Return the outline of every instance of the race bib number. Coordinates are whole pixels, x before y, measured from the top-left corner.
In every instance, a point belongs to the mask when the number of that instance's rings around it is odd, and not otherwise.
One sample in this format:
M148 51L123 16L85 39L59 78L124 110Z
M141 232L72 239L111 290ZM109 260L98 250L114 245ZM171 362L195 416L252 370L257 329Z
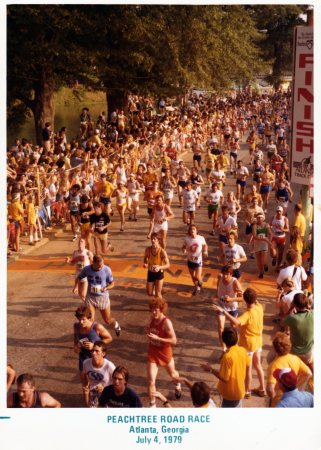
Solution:
M95 294L100 293L102 292L102 288L101 285L92 285L91 288L91 293Z

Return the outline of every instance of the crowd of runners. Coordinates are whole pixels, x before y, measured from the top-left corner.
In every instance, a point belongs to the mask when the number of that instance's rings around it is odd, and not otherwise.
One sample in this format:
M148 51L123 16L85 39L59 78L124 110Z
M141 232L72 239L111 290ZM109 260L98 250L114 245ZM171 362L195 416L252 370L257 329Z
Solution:
M175 387L175 398L181 398L182 382L189 387L193 406L215 406L208 385L200 381L194 382L179 374L175 366L172 346L178 345L173 324L166 314L168 304L162 296L163 285L172 255L167 253L167 243L171 238L172 203L179 206L186 233L182 237L182 247L193 286L192 295L197 297L203 288L202 268L204 259L219 262L221 270L217 280L217 292L212 296L222 354L218 371L206 363L201 366L219 380L217 388L222 398L221 407L239 407L250 395L269 396L271 406L313 406L313 261L311 255L312 239L306 239L306 227L311 227L302 213L302 204L292 202L294 195L289 172L291 92L280 92L269 95L259 95L244 91L229 97L193 95L180 107L168 107L162 98L155 107L152 98L129 95L126 110L112 111L108 119L103 112L95 121L87 107L81 111L79 136L69 141L66 126L54 133L49 122L44 127L42 146L34 145L25 139L15 141L7 152L8 254L23 253L20 242L22 233L28 233L29 245L35 245L51 227L70 223L73 241L78 244L71 257L66 255L66 261L76 266L74 292L84 302L75 310L74 349L79 355L79 371L85 407L142 407L139 395L127 385L129 376L125 361L117 361L117 365L105 358L108 345L113 339L106 327L112 327L117 338L121 335L121 320L112 316L109 294L115 284L111 268L103 260L117 247L117 236L110 242L108 231L111 222L119 222L119 231L131 240L131 222L141 221L148 224L146 236L150 242L142 256L142 263L147 270L146 292L150 299L151 320L144 330L148 341L147 371L150 408L159 400L167 407L171 405L168 400L155 386L159 367L165 367ZM275 355L265 375L261 363L264 311L253 288L242 288L242 272L246 271L249 259L255 259L258 278L262 279L267 272L277 275L275 324L280 328L273 340ZM59 407L60 403L49 395L35 390L35 382L31 374L21 374L17 379L17 391L9 395L8 405L15 407ZM199 234L198 219L200 207L208 210L208 229ZM217 238L218 256L209 253L206 234ZM252 388L252 365L257 373L259 387ZM240 157L240 144L248 145L248 155ZM8 367L8 390L16 377ZM239 303L245 301L246 311L239 316ZM94 319L98 309L105 324L101 324ZM186 163L186 154L192 154L192 164ZM245 236L246 244L240 245L240 235ZM294 213L294 221L289 221L288 212ZM225 187L233 179L234 189Z

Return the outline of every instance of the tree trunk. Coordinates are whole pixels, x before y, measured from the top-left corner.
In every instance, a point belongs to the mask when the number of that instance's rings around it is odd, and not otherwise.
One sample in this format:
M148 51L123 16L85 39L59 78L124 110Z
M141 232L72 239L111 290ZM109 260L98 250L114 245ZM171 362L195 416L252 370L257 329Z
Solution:
M126 113L127 109L128 95L126 91L122 89L114 89L109 91L107 88L106 93L108 114L109 120L110 118L110 114L114 111L118 109L119 110L124 110Z
M282 83L282 61L283 47L281 43L277 42L274 46L274 55L275 59L273 65L273 86L275 90L278 90L280 86Z
M42 130L44 127L46 122L50 122L52 125L52 130L54 130L54 114L55 110L54 97L54 87L53 74L50 69L43 68L39 74L40 79L35 88L35 94L32 111L34 116L35 127L37 144L42 146Z

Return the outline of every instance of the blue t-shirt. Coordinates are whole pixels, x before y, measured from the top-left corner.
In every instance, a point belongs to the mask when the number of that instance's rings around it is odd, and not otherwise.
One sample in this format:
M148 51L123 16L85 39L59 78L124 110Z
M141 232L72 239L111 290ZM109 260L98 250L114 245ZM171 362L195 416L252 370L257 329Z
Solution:
M142 408L142 403L139 397L135 391L131 387L126 387L124 392L121 396L116 396L113 385L105 387L99 399L99 407L118 408Z
M310 408L314 407L314 398L312 394L308 392L302 391L296 389L292 391L285 392L276 407L279 408Z
M113 276L111 270L108 266L104 265L102 269L97 271L93 270L92 265L88 265L82 270L78 276L78 279L81 280L87 277L88 283L88 290L90 291L91 295L100 296L106 295L106 292L101 292L101 290L113 282Z

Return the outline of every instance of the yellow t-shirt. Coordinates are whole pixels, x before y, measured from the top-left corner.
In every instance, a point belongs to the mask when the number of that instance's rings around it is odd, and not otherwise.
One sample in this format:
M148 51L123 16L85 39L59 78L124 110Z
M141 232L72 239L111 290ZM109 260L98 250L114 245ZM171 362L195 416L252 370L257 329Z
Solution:
M299 213L295 218L293 226L295 226L299 228L300 232L300 236L304 236L305 235L306 227L306 220L303 214L301 213Z
M17 221L21 221L23 218L23 208L20 202L21 201L15 201L8 205L8 216L12 218L13 220Z
M247 354L246 350L238 345L234 345L228 349L223 356L219 372L220 377L226 380L225 382L219 380L217 388L222 397L227 400L240 400L244 398L245 392L245 385L246 367L249 367L250 363L250 358Z
M209 170L214 170L216 157L214 156L216 155L208 154L206 157L206 169Z
M277 405L283 394L276 380L273 375L274 370L278 369L289 368L295 372L298 377L307 375L310 371L309 367L297 356L292 354L286 354L288 355L278 356L272 361L268 367L267 374L267 384L275 384L275 397L272 399L271 406L274 407Z
M263 330L263 308L261 304L256 304L249 309L238 318L240 325L240 330L239 345L245 348L249 352L253 352L261 348L262 348L263 342L262 336Z
M28 224L31 225L35 225L36 223L36 213L35 206L31 201L29 204L28 202L27 208Z
M110 197L114 189L114 188L113 184L108 181L101 181L99 184L99 194L106 197Z

